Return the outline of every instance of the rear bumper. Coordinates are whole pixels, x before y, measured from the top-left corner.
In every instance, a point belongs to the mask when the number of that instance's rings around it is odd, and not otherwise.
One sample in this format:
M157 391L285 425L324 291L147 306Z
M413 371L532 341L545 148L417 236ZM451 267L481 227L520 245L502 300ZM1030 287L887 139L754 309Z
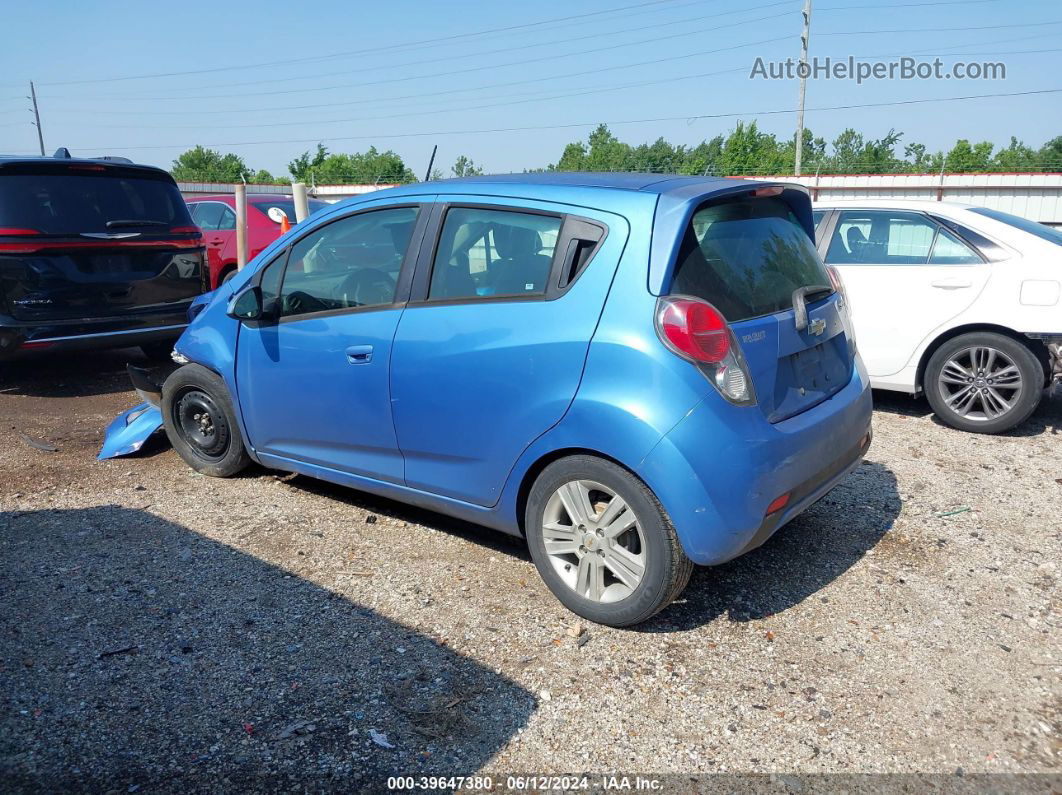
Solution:
M698 565L721 564L765 542L777 530L823 496L859 464L870 443L872 404L869 380L860 361L848 386L807 412L775 424L768 423L758 409L736 407L710 397L696 407L658 443L641 464L637 472L653 490L671 517L687 555ZM768 506L784 494L790 499L783 509L767 516Z
M167 340L176 340L187 326L187 310L183 306L180 311L132 318L81 319L69 321L50 321L35 323L16 320L0 314L0 361L21 358L47 351L89 350L133 346Z

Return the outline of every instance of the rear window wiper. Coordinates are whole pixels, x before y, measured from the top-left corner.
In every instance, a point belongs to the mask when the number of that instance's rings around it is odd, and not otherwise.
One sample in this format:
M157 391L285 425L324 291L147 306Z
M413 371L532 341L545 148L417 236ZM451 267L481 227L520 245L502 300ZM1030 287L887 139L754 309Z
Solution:
M170 222L146 219L120 219L106 222L106 228L115 228L141 226L170 226Z
M802 331L808 327L808 319L806 303L811 296L818 296L821 294L829 294L833 292L833 287L828 285L810 285L793 290L792 300L795 316L795 326L798 331Z

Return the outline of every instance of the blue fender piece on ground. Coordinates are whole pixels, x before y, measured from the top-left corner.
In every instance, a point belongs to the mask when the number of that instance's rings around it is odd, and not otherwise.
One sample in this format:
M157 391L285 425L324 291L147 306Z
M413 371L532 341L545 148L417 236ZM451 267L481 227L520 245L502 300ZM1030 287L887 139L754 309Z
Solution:
M116 417L110 424L105 433L104 442L97 460L104 460L131 454L140 450L144 443L164 425L160 408L145 402L126 411Z

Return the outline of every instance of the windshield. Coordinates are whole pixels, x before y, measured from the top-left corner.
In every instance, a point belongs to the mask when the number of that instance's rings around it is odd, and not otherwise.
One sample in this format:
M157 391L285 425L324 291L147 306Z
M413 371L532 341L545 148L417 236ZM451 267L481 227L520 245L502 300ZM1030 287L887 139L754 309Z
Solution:
M144 222L144 229L191 225L189 213L176 185L164 180L138 177L100 174L10 174L0 178L0 227L31 229L44 234L72 234L113 231L117 227L135 229L138 222Z
M969 208L971 212L976 213L1024 231L1046 241L1062 246L1062 231L1019 216L988 208Z
M829 286L831 282L812 242L786 202L779 198L745 198L706 205L693 215L680 250L671 293L694 296L709 301L731 322L791 309L793 292L798 288L812 285Z
M275 200L257 200L251 203L260 211L268 217L270 209L276 207L283 211L293 225L296 220L296 215L294 207L294 201L290 199L279 198ZM308 205L310 216L330 206L328 202L313 199L309 199Z

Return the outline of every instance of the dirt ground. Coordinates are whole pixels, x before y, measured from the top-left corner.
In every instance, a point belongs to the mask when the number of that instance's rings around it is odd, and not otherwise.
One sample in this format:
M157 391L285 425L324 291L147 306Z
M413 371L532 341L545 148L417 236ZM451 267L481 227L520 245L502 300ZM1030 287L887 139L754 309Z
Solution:
M1062 525L1062 392L1056 389L1031 420L1009 435L986 437L960 433L936 423L924 401L878 393L873 447L865 464L831 494L752 554L719 568L698 570L682 600L642 627L624 631L583 625L549 595L521 544L483 529L303 477L285 481L261 468L227 481L195 475L166 444L153 444L137 457L96 462L105 424L136 401L122 367L135 350L39 359L0 368L0 776L15 788L179 788L189 779L220 787L258 781L381 789L385 775L504 773L929 773L947 775L1059 773L1062 706L1059 577Z

